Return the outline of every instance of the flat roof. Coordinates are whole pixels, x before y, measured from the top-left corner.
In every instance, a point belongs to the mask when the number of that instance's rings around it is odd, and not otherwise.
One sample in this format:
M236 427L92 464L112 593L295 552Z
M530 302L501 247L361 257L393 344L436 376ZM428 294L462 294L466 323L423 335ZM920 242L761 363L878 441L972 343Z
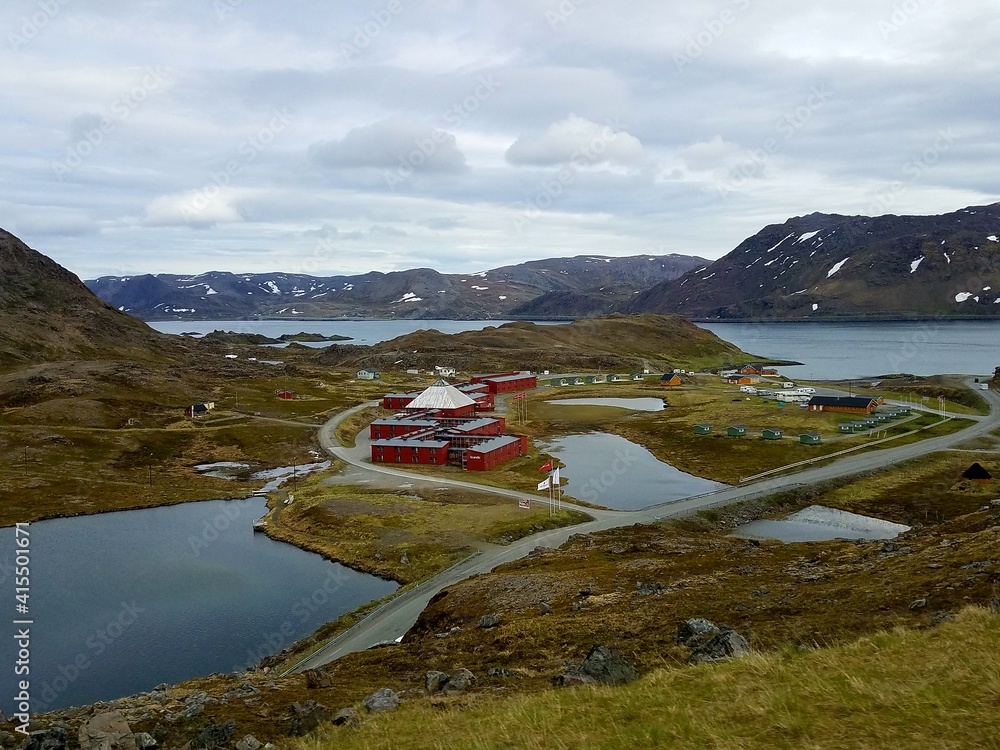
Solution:
M434 427L438 426L438 422L434 420L395 418L387 417L374 420L371 425L400 425L424 427Z
M468 448L469 451L481 452L486 453L516 442L520 442L520 438L516 436L505 436L496 437L492 439Z
M492 418L481 418L453 425L445 424L441 424L441 426L447 429L465 432L473 429L477 429L483 427L493 424L499 424L500 420Z
M534 375L516 374L518 375L488 376L484 377L484 380L490 382L506 382L531 378L535 378L538 377Z
M878 401L875 397L862 396L846 397L813 396L810 401L810 405L838 406L862 408L870 406L872 402Z
M412 392L408 392L404 393L402 392L388 393L384 395L384 398L396 398L407 397L414 398L421 392L417 391Z
M372 446L389 447L406 447L417 448L421 447L434 448L440 448L447 447L451 441L439 440L427 440L394 438L392 439L384 439L372 441Z

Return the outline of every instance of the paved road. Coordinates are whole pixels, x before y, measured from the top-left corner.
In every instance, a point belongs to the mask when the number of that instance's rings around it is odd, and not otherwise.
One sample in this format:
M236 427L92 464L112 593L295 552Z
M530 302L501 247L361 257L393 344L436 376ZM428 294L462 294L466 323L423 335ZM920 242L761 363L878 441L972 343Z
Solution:
M408 631L433 596L446 587L477 574L489 572L499 565L524 557L537 546L559 547L573 534L586 534L613 528L648 523L771 494L801 485L817 483L881 468L945 449L1000 428L1000 395L991 390L979 392L990 405L991 413L960 432L911 444L848 457L827 465L722 490L637 511L616 511L579 508L593 517L592 521L566 528L543 532L524 538L508 546L491 548L460 563L393 599L359 624L289 670L296 671L318 667L351 652L364 650L378 643L396 641ZM337 415L320 429L319 440L324 450L359 469L404 478L411 481L428 481L428 477L388 467L373 465L364 461L370 454L363 436L354 449L340 446L334 436L334 430L341 420L370 404L365 404ZM461 487L519 499L528 496L537 503L539 496L452 479L432 478L434 484Z

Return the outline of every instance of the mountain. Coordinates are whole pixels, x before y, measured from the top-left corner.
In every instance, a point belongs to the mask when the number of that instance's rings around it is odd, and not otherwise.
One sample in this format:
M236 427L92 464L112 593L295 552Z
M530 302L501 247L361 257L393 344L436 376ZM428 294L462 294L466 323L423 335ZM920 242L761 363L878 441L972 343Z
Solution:
M319 277L290 273L243 274L211 272L195 276L155 275L103 277L86 282L89 288L113 306L146 320L169 319L234 319L258 316L272 318L392 317L426 319L486 319L496 317L529 316L516 311L538 299L552 295L544 306L546 317L575 317L582 308L589 314L610 311L629 302L632 296L657 282L678 277L689 270L706 265L705 259L674 254L665 256L639 256L622 258L583 256L533 261L471 274L444 274L425 268L388 273L373 272L356 276ZM560 307L558 295L582 295L583 302Z
M0 229L0 366L60 359L104 358L150 360L165 354L175 346L166 338L131 316L116 310L93 294L76 276L47 257L30 248L12 234Z
M437 365L453 366L462 371L508 371L517 370L574 372L579 371L634 372L646 366L657 368L718 366L727 361L744 361L752 356L681 317L650 315L628 316L617 314L558 325L540 325L530 322L514 322L481 330L447 334L434 330L422 330L370 346L343 344L321 350L317 357L322 364L339 367L413 368L430 369Z
M684 315L695 319L759 318L788 319L975 317L1000 317L1000 203L967 208L939 216L849 216L815 213L765 227L718 261L652 287L623 308L629 313L649 312Z

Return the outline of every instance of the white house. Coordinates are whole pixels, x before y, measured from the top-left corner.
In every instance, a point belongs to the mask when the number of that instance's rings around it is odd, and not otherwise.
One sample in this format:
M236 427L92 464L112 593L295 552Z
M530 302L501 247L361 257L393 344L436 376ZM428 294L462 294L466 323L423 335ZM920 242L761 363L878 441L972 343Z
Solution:
M434 366L435 374L442 378L447 377L454 377L456 374L456 368L448 366Z
M366 380L371 380L380 379L380 374L376 369L367 368L358 371L356 375L357 379Z

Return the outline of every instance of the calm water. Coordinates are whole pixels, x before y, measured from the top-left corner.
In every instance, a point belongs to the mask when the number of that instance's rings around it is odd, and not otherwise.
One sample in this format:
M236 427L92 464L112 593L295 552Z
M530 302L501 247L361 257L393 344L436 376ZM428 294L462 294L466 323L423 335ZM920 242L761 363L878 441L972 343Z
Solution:
M600 398L584 398L562 399L549 401L545 403L559 405L601 406L620 408L637 411L644 411L649 412L662 411L665 407L663 400L659 398L625 398L604 397Z
M865 539L874 540L895 538L899 533L871 530L853 530L811 523L777 520L758 520L742 525L733 531L733 535L747 538L770 539L786 542L828 541L835 539Z
M546 450L556 456L565 466L561 472L563 479L569 481L565 488L568 493L579 499L620 510L635 510L721 489L726 485L687 474L659 460L646 449L616 435L597 432L565 436L546 443Z
M921 375L956 373L979 375L991 374L1000 363L1000 321L951 321L947 322L881 323L703 323L699 325L748 352L764 357L802 362L802 366L780 368L792 378L838 379L857 378L903 372Z
M471 330L481 330L489 326L499 326L510 321L500 320L373 320L353 321L329 320L325 321L295 320L266 320L262 321L170 321L148 322L151 327L161 332L176 334L191 332L205 334L215 330L220 330L244 333L257 333L276 338L281 335L301 332L316 333L329 336L335 334L352 337L348 344L374 344L423 329L433 329L446 333L454 333ZM328 342L311 345L326 346Z
M237 501L216 501L39 522L31 525L32 694L34 710L84 704L147 691L162 682L173 683L200 675L238 671L362 604L393 592L397 585L326 561L322 557L252 532L252 523L266 512L263 498ZM13 628L7 616L0 645L0 709L10 716L13 708ZM13 528L0 529L0 587L6 613L13 609L13 581L8 564L13 562Z

